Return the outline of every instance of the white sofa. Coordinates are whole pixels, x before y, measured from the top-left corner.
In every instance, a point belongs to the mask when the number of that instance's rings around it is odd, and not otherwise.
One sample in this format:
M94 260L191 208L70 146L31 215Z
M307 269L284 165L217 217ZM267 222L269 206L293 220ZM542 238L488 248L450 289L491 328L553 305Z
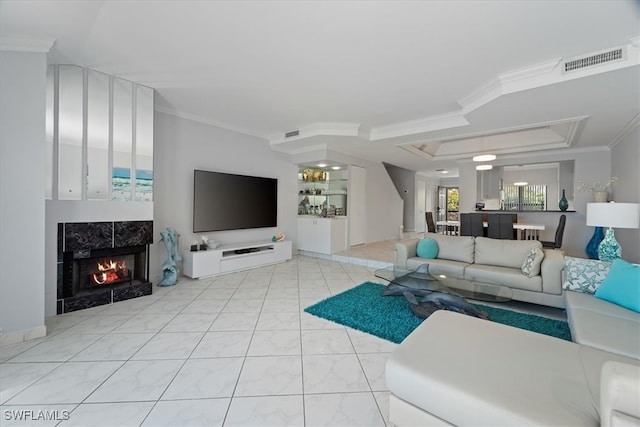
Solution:
M591 294L564 290L563 294L573 343L447 311L437 311L403 341L389 358L386 368L387 384L390 390L390 421L397 426L454 425L547 425L640 426L640 313L597 298Z
M441 310L432 315L400 344L388 359L386 366L387 385L391 393L390 398L389 419L395 426L458 425L503 426L544 425L567 426L607 426L640 425L640 361L577 343L570 342L460 314Z
M504 240L479 237L440 235L442 234L426 233L425 238L432 238L438 243L439 251L436 259L418 258L416 251L419 239L407 239L396 243L395 265L399 267L413 269L424 263L429 264L430 273L436 275L444 275L460 279L464 279L490 285L507 287L511 289L512 299L538 304L563 308L565 303L562 287L562 271L564 267L564 252L552 249L543 249L544 256L541 266L541 274L531 277L522 274L521 265L532 247L542 248L540 242L533 240Z
M591 294L569 291L565 291L567 317L573 341L577 343L640 360L640 314L631 310L598 298Z

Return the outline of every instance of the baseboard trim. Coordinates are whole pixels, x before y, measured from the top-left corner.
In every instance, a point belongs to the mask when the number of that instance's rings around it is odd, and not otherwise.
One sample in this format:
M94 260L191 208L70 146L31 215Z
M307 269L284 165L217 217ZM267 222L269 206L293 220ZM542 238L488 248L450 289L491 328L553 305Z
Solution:
M3 333L0 337L0 346L5 346L15 344L26 341L46 336L46 327L47 326L43 325L38 327L27 330L19 331L8 333Z

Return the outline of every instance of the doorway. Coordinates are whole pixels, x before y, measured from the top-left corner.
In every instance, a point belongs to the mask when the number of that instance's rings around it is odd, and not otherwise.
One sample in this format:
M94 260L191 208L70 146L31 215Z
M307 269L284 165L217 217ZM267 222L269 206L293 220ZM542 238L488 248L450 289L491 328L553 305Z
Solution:
M437 221L459 221L459 187L439 187L438 192L438 210Z

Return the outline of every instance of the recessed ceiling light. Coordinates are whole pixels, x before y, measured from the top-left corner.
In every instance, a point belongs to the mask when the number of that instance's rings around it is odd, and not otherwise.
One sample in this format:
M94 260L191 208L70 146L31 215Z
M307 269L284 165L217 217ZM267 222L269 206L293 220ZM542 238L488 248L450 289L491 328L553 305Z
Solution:
M317 166L322 168L327 166L328 165L324 163L319 163L321 164L317 164L319 165Z
M524 181L517 181L519 182L514 182L513 186L524 186L528 185L528 182Z
M490 170L494 167L492 165L488 164L481 164L483 165L478 165L476 166L476 170L480 170L481 171L486 170Z
M496 159L496 155L488 154L484 155L482 155L474 156L473 159L474 162L479 162L492 161Z
M435 171L443 174L445 174L449 173L449 171L445 169L438 169Z
M331 169L334 170L340 170L340 166L332 166Z

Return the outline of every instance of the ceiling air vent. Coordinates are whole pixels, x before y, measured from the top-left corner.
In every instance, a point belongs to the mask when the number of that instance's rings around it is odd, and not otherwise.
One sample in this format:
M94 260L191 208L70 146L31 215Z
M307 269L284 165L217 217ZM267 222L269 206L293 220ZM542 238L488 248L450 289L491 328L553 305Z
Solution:
M572 60L565 62L564 72L569 72L613 61L618 60L623 58L623 51L622 47L617 49L611 50L593 55Z
M291 137L298 136L300 132L298 131L300 130L293 130L295 131L290 131L285 133L285 138L289 138Z

